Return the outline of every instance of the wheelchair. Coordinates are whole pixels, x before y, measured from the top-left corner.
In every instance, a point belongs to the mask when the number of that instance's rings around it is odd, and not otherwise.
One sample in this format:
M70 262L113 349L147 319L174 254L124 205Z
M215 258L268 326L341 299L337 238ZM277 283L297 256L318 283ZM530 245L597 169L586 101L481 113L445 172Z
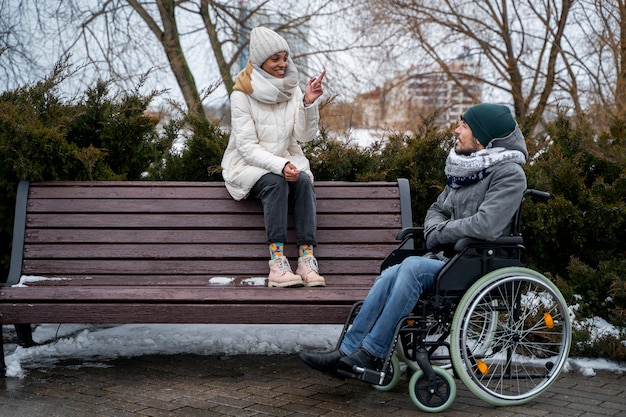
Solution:
M455 379L460 379L467 388L480 399L495 406L521 405L535 399L557 379L566 362L571 342L571 324L567 304L557 287L545 276L522 265L524 248L521 233L521 204L513 218L511 235L488 241L466 238L457 242L436 278L434 290L423 293L410 315L400 320L395 330L395 341L379 371L359 368L351 372L339 371L345 376L366 382L383 391L394 389L401 380L401 362L405 363L409 374L409 394L413 403L424 412L441 412L452 404L456 395ZM382 263L381 271L409 256L424 255L426 251L421 227L402 230L397 238L402 242ZM337 344L338 348L362 305L362 301L353 305ZM523 196L539 200L550 199L549 193L528 189Z

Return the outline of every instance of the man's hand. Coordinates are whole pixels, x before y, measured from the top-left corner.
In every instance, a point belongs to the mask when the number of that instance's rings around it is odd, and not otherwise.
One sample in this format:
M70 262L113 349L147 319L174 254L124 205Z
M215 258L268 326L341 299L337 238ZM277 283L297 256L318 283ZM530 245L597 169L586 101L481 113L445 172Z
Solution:
M437 231L438 230L434 229L432 230L426 234L425 239L426 237L426 246L427 250L431 250L440 244L437 238Z

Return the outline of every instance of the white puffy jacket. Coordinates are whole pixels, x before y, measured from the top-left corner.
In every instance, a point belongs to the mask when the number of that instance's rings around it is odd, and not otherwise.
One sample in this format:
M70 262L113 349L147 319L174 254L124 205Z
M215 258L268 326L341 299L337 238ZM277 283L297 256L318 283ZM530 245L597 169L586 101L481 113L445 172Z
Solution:
M240 91L234 91L231 95L231 121L232 127L229 143L222 159L222 173L227 190L235 200L241 200L247 197L252 187L265 173L272 172L281 176L285 163L290 162L297 166L301 172L313 177L309 163L298 143L312 141L318 133L319 110L316 102L305 108L301 89L296 89L291 99L281 103L271 104L263 103Z

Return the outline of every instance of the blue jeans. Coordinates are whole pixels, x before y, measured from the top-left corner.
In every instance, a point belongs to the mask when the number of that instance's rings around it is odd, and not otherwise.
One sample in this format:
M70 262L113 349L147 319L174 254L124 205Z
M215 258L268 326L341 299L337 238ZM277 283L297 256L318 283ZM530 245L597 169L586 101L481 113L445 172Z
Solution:
M263 207L267 244L279 242L284 244L287 240L288 211L291 206L293 212L297 243L299 245L304 244L317 245L316 235L317 227L316 204L316 197L313 184L309 176L301 172L296 182L287 182L282 176L272 173L267 173L260 178L251 190L250 197L260 199Z
M354 353L359 347L363 347L366 351L378 358L385 358L393 343L395 329L399 321L412 311L424 290L433 289L435 277L444 264L442 261L418 256L407 257L402 263L390 267L383 271L374 283L352 325L346 334L339 349L347 355Z

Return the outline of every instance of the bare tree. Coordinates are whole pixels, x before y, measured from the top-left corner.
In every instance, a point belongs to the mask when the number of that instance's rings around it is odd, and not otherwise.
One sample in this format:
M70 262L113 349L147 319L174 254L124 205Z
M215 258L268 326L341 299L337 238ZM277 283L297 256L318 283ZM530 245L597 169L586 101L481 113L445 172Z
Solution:
M39 25L37 29L45 38L57 40L58 45L47 53L71 57L97 76L127 85L144 76L149 71L159 77L173 77L188 110L201 115L203 100L218 87L230 94L234 85L233 78L245 62L248 32L256 25L270 26L285 36L292 45L292 55L301 72L308 76L340 61L338 54L356 48L364 48L359 38L350 38L349 32L331 24L345 15L347 0L313 0L305 2L297 0L148 0L98 0L92 3L79 0L52 0L43 5L35 0L20 0L28 4Z
M623 119L626 112L626 0L580 0L578 9L573 15L573 28L572 45L568 48L571 52L569 57L573 67L584 81L581 89L590 102L588 106L592 112L596 108L602 108L601 112L614 118ZM600 124L606 120L595 120Z
M409 45L413 57L435 63L440 71L452 79L471 78L512 101L515 114L524 130L529 131L536 127L545 110L550 104L561 77L570 77L563 65L562 44L568 17L574 0L478 0L474 1L460 0L371 0L364 10L363 19L369 32L392 30L405 40L399 43L404 49ZM459 71L459 67L451 65L452 59L463 48L480 59L482 71L478 74ZM482 97L474 97L476 102Z
M27 13L21 2L6 0L0 0L0 87L7 89L16 84L21 84L29 81L25 75L24 69L29 68L33 71L37 66L36 56L29 47L29 42L32 37L32 29L36 24L36 19Z

